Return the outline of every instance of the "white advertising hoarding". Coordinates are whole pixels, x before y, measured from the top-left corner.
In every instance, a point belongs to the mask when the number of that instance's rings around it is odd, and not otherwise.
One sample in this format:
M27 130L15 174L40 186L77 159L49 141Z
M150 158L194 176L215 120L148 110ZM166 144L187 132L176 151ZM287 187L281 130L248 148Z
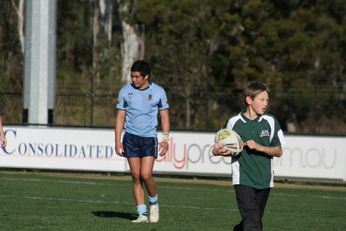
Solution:
M274 159L274 167L278 176L315 178L336 179L342 179L346 181L346 137L332 137L324 136L326 137L298 136L286 136L287 145L284 149L284 153L282 157Z
M68 170L115 172L128 172L129 170L126 159L116 155L114 149L114 131L110 129L68 128L26 127L4 127L8 143L7 147L0 149L0 168L22 168ZM284 177L338 179L346 180L346 137L291 136L286 136L287 145L281 158L274 158L274 170L276 176ZM163 157L158 158L154 167L154 172L161 173L211 175L231 175L231 158L215 157L211 154L211 150L214 137L214 133L192 132L171 132L169 152Z
M49 169L74 170L107 171L112 171L123 170L125 167L125 162L123 158L117 158L114 152L113 143L114 145L114 136L110 130L94 129L81 129L75 128L71 129L59 128L41 128L19 127L6 127L5 132L8 142L7 146L0 151L0 167L26 168Z

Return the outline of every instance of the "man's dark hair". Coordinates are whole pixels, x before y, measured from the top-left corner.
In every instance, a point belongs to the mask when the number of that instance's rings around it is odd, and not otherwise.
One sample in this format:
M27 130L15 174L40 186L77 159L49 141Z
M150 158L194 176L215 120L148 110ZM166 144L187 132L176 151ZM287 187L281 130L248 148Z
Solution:
M143 77L147 75L150 77L151 69L150 64L147 62L143 60L138 60L134 62L131 68L131 72L137 71L135 72L140 72L140 73Z

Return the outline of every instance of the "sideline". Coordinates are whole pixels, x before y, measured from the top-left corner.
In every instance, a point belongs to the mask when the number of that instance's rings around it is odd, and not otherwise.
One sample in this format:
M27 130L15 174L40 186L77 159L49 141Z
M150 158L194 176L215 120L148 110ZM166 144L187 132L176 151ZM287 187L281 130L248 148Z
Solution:
M131 181L131 177L129 173L110 173L90 172L52 171L25 169L0 169L0 175L5 175L9 176L13 175L34 176L40 176L63 177L71 179L73 178L76 179L81 178L79 179L107 180L114 181L112 180L125 181ZM283 180L279 178L279 180L275 180L274 189L314 189L319 190L342 191L346 191L346 182L324 182L314 181L307 179L299 179ZM155 175L155 179L157 182L168 183L196 184L205 185L212 185L229 187L233 190L231 182L231 178L227 179L227 177L213 177L205 178L196 176L192 176L184 175L180 176L174 175L175 176L167 175Z

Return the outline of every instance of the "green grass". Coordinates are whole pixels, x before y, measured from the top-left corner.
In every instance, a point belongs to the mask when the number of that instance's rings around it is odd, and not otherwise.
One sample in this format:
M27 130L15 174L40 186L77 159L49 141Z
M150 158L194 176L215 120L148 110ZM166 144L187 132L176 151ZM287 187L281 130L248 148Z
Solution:
M132 196L130 178L126 176L106 176L94 174L64 174L60 173L0 171L0 230L9 231L15 230L26 231L53 230L62 231L130 230L167 231L188 230L231 230L234 225L238 223L240 218L236 203L233 189L229 182L225 182L213 180L183 180L156 177L158 185L160 201L160 222L155 224L133 224L129 221L135 217L135 208ZM293 186L288 184L274 188L268 202L264 218L264 227L266 231L299 230L324 230L346 230L346 187L331 187Z

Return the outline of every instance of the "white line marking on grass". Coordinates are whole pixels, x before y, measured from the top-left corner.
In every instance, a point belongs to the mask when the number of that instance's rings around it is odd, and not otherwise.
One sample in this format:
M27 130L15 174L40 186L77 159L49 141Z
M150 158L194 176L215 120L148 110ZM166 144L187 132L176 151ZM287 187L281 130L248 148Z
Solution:
M26 178L17 178L5 177L1 177L0 179L3 180L15 181L34 182L54 183L84 185L93 185L110 186L112 187L116 184L110 183L103 183L92 181L87 181L65 180L49 180ZM221 192L234 193L234 192L233 188L218 189L206 188L182 187L184 186L159 186L159 188L173 190L179 190L196 191L200 191ZM311 197L329 200L346 200L346 197L336 197L324 195L315 195ZM282 196L287 197L287 196L292 197L301 197L301 195L297 194L288 194L282 193L274 192L270 195Z
M311 196L308 197L320 198L318 199L336 200L346 200L346 197L338 197L323 195L313 195ZM276 196L293 197L302 197L301 195L297 194L293 194L277 193L273 193L270 195Z
M112 204L119 204L132 205L133 203L122 202L114 201L106 201L98 200L82 199L78 199L60 198L50 198L30 196L24 196L22 197L26 199L37 200L54 201L61 201L66 202L64 201L70 202L87 203L95 203Z
M33 182L37 182L54 183L71 184L77 184L94 185L114 185L112 184L106 184L97 182L87 181L83 181L65 180L50 180L36 179L22 178L18 178L2 177L1 179L12 181L16 181Z
M316 196L311 196L313 197L325 199L338 200L342 199L340 200L346 200L346 197L336 197L323 195L320 195Z
M23 196L24 199L34 200L49 201L57 201L68 202L87 203L110 204L116 204L129 205L133 206L133 203L126 202L112 201L93 200L85 199L79 199L59 198L52 198L48 197L48 198L43 197L29 196ZM180 209L184 208L185 209L204 210L221 211L227 211L238 212L238 210L237 209L217 208L212 208L195 206L181 205L174 205L160 204L160 207L175 208Z
M70 184L83 185L93 185L108 186L112 186L112 187L116 184L110 183L104 183L89 181L85 181L65 180L49 180L25 178L18 178L4 177L0 179L12 181L37 182L52 183ZM178 186L159 186L159 188L181 190L196 191L201 191L222 192L235 192L230 188L221 189L203 188L198 188Z
M203 191L220 192L233 192L235 191L231 189L233 188L218 189L206 188L196 188L190 187L174 186L159 186L159 188L172 189L180 190L197 191Z

